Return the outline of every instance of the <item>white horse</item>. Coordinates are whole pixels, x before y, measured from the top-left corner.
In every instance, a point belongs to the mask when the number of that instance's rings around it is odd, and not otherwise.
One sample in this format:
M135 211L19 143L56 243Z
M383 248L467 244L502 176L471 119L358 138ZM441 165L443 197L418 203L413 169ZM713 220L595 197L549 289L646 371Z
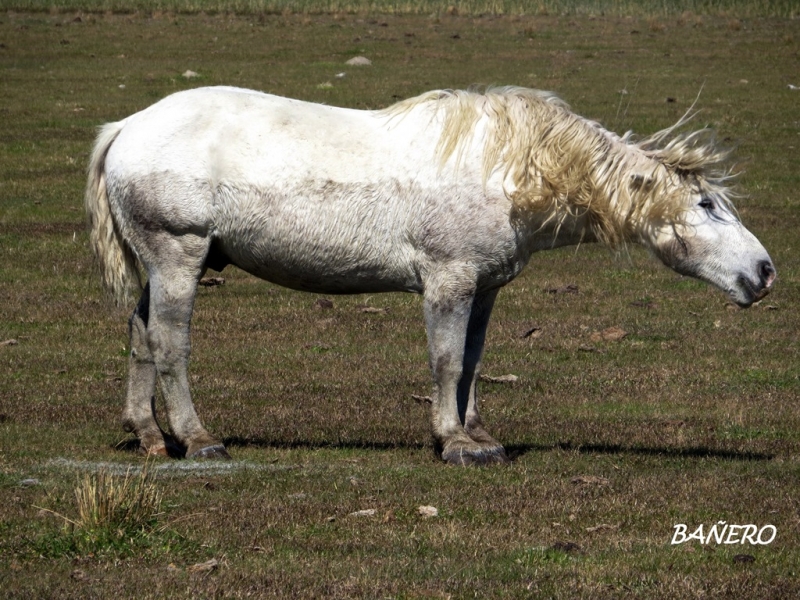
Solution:
M552 93L516 88L430 92L380 111L360 111L313 104L235 88L218 87L179 92L126 119L103 127L92 154L86 196L92 246L106 288L124 302L143 268L148 280L130 322L130 368L123 426L137 436L146 453L166 454L166 439L153 414L156 381L160 381L171 433L191 457L229 457L222 443L206 431L195 412L188 385L189 328L198 282L208 267L218 271L231 263L257 276L294 289L332 294L402 291L422 293L431 367L436 387L432 416L434 437L443 460L458 464L506 462L505 450L485 429L479 413L476 386L487 325L498 290L518 275L534 252L579 242L642 243L668 266L722 288L737 305L748 306L769 292L776 273L767 251L739 221L728 199L722 162L726 157L703 131L681 136L674 127L637 142L629 135L620 137L575 114Z

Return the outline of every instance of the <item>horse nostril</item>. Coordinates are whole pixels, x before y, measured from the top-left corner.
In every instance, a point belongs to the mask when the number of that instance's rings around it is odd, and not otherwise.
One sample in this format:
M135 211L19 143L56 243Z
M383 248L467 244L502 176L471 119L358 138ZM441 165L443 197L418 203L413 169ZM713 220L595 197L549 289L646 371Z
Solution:
M776 271L773 265L770 261L763 261L760 266L760 271L761 279L765 287L768 288L772 285L775 279L776 275Z

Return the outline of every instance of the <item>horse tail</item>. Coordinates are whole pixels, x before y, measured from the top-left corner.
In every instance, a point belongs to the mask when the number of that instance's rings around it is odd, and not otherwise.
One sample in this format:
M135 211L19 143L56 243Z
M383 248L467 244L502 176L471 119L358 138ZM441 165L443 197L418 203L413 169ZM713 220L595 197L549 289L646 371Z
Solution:
M88 179L85 197L85 208L88 220L90 244L95 260L98 266L103 287L119 306L129 303L133 293L142 289L141 277L138 260L132 248L125 239L121 230L111 211L106 182L105 161L109 149L123 128L124 121L105 125L101 128L91 155L88 172Z

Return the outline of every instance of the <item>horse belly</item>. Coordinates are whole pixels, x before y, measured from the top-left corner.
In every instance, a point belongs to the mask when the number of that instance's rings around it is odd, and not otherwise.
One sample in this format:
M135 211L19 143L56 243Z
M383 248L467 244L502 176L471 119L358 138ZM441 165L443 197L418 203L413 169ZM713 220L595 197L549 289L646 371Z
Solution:
M310 292L338 294L401 291L420 292L422 287L416 265L417 253L404 234L406 228L400 207L376 198L375 194L356 189L347 191L330 189L332 184L326 184L329 189L288 194L254 189L222 192L218 197L215 237L215 244L230 262L250 273L271 282L287 287Z
M269 236L254 239L253 245L246 249L224 244L224 252L233 264L260 278L285 287L308 292L334 294L351 294L401 291L422 292L422 286L408 270L400 268L364 251L355 251L348 253L329 251L324 245L299 243L285 244L287 240Z

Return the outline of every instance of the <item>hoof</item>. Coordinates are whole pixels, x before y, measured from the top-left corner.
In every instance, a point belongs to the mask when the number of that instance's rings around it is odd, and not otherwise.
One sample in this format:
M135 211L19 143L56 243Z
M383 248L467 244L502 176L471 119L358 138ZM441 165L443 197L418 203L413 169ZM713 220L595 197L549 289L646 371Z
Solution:
M461 466L466 466L475 465L479 466L499 464L507 464L510 462L502 446L488 448L474 449L461 447L447 448L442 452L442 459L449 464Z
M165 445L161 445L146 447L140 444L139 453L144 455L148 457L152 456L156 456L169 457L170 455Z
M178 443L172 436L165 434L158 436L148 436L146 442L144 439L140 440L139 445L138 453L149 457L151 456L173 458L182 458L185 453L185 448Z
M194 451L186 455L186 457L192 459L202 459L225 460L229 460L232 459L223 444L216 444L215 445L207 446Z

